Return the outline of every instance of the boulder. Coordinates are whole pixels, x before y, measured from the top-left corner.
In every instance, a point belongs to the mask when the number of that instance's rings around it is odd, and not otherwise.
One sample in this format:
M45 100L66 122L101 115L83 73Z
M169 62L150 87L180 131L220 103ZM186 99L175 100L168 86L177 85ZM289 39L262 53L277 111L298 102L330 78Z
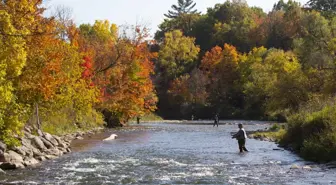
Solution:
M46 159L50 160L58 158L56 157L58 156L50 155L46 155L46 157L45 155Z
M69 148L67 148L67 152L70 153L71 151L71 149Z
M77 136L76 139L79 140L83 140L84 138L80 136Z
M59 147L64 148L68 148L69 145L64 142L60 142L62 143L59 143Z
M290 169L297 169L301 168L297 165L296 164L292 165Z
M4 152L5 152L7 148L6 144L5 144L0 141L0 150Z
M49 141L49 142L55 146L58 146L59 142L54 138L55 137L48 133L45 133L44 138Z
M308 166L303 166L302 169L307 170L312 170L312 167Z
M112 134L111 136L103 140L103 141L107 141L114 140L118 137L116 134Z
M44 135L44 134L40 129L38 130L37 131L38 135L41 137L45 136Z
M11 163L8 162L0 164L0 169L5 170L9 170L22 169L26 167L21 163Z
M34 158L25 158L24 162L22 163L26 166L35 166L40 162Z
M66 134L68 135L65 135L63 139L65 140L63 141L70 142L75 139L75 136L71 134Z
M54 145L52 144L47 140L42 137L40 137L41 140L45 146L49 149L54 147Z
M63 152L62 152L56 148L51 148L53 149L46 150L46 154L48 155L59 156L63 155Z
M53 137L57 142L58 143L57 146L61 143L64 142L61 138L57 136L53 136ZM47 133L46 132L46 134L47 134Z
M44 156L44 154L43 154L37 149L35 150L33 150L33 157L36 158L42 156Z
M42 150L42 151L47 149L43 142L39 137L35 136L35 137L31 139L32 144L38 148L38 149Z
M7 173L0 168L0 174L5 174ZM0 165L1 167L1 163Z
M8 151L8 152L4 154L4 155L6 162L15 163L22 163L23 161L23 160L22 156L15 152L11 150Z
M27 155L26 154L26 151L21 148L23 147L14 147L12 150L23 156Z
M48 159L44 156L40 156L36 158L37 160L42 161L46 161Z

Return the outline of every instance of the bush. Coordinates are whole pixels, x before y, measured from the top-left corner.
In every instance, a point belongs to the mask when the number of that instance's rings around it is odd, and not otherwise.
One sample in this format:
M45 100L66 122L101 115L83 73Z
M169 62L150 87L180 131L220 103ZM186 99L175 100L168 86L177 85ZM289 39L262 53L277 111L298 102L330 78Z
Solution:
M314 161L323 162L336 160L336 106L331 104L326 104L321 110L315 111L313 107L309 109L303 108L297 113L289 117L288 122L288 128L286 133L284 137L281 141L282 144L288 144L292 145L294 149L298 151L303 158Z

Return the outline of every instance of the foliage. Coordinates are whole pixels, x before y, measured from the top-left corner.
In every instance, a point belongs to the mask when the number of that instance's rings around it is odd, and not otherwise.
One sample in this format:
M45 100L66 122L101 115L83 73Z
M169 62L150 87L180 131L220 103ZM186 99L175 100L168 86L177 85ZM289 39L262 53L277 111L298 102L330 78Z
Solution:
M196 3L193 2L193 0L178 0L178 5L172 5L172 7L173 11L169 10L168 12L169 13L164 15L168 18L176 18L180 16L180 15L187 14L198 14L198 11L195 9Z

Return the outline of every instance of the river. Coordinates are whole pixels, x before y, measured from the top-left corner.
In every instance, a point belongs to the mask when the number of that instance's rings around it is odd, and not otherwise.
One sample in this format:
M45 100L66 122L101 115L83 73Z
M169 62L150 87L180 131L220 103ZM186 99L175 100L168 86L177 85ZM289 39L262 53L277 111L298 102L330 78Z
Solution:
M296 155L288 151L279 150L274 143L248 139L247 143L248 153L239 154L236 141L230 138L230 132L237 131L237 125L221 125L217 128L204 124L180 124L152 123L133 127L129 129L114 130L74 143L74 152L52 161L47 161L35 168L7 172L7 175L0 176L0 184L88 184L92 185L109 184L235 184L317 184L329 184L336 183L336 170L329 169L324 166L305 161ZM250 122L244 127L248 130L264 129L267 125L262 123ZM100 140L114 132L120 137L116 140L105 142ZM302 166L309 165L313 169L290 169L294 165Z

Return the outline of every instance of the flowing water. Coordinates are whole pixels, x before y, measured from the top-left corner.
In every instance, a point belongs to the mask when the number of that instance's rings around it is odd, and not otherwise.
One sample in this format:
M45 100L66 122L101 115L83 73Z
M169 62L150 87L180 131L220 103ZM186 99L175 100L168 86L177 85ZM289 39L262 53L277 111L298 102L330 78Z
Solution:
M329 184L336 183L336 170L329 169L321 165L306 162L294 154L278 149L275 143L252 140L247 140L247 147L251 152L239 155L236 141L230 138L231 132L237 131L237 125L221 125L217 129L210 125L198 124L173 124L159 123L142 125L134 128L109 132L74 144L74 152L52 161L48 161L35 168L7 172L6 176L0 176L0 184L119 184L242 184ZM253 123L245 126L247 130L263 129L268 125ZM117 140L102 143L101 139L112 133L119 135ZM299 166L309 165L313 169L290 169L295 164Z

